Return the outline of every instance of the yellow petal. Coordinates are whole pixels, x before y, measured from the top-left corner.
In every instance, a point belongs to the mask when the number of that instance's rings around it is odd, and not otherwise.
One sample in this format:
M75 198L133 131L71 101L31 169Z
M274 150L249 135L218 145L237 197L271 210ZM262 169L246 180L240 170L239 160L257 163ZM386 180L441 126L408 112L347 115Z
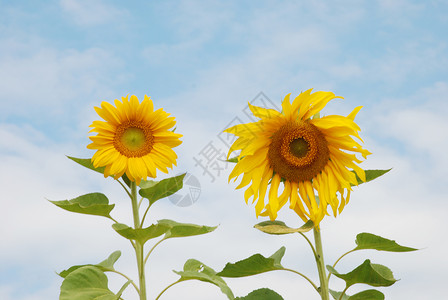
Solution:
M282 102L282 112L284 116L288 119L290 119L292 112L292 107L290 101L290 97L291 93L289 94L287 94Z
M269 182L272 177L273 173L272 169L268 168L266 168L263 174L262 179L260 183L259 190L259 194L258 201L255 208L257 217L261 212L264 207L264 199L267 191L267 187Z
M355 109L346 117L352 120L354 120L357 114L363 106L359 106L355 108Z
M259 118L262 119L270 118L280 116L278 115L282 115L279 112L273 109L269 109L251 105L249 102L248 105L250 109L254 116Z
M339 98L343 99L343 97L333 95L335 94L331 92L316 92L312 94L311 95L312 99L311 105L312 105L307 112L303 115L302 119L306 120L310 118L317 113L318 113L326 106L328 102L332 100L332 99Z

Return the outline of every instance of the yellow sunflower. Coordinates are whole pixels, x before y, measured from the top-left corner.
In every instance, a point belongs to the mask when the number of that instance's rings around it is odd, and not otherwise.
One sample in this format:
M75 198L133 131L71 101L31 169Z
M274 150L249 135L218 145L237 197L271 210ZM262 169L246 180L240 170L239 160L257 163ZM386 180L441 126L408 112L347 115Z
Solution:
M122 101L114 100L115 106L107 102L102 102L101 107L95 107L96 112L105 121L95 121L89 126L94 128L89 132L97 132L96 136L89 137L92 142L86 148L97 150L92 158L93 167L105 167L104 177L113 176L116 180L124 174L138 185L142 179L149 177L156 178L156 168L165 173L176 164L177 154L171 149L183 143L178 139L183 135L175 133L169 130L176 124L176 120L161 108L154 111L153 102L147 95L140 104L137 97L132 95L129 101L128 96L122 97Z
M271 220L275 220L278 212L289 200L290 208L294 210L303 221L312 220L317 227L327 212L327 205L331 206L334 216L341 212L349 200L352 185L357 185L356 176L351 169L365 182L365 172L356 164L362 162L354 154L361 154L364 158L371 153L363 148L353 137L362 141L358 133L360 129L353 119L362 107L357 107L348 116L332 115L319 118L319 113L329 101L337 97L331 92L319 92L311 93L311 89L302 93L291 102L289 93L282 103L282 112L249 105L254 116L260 119L256 122L236 125L224 131L238 136L228 153L240 150L238 161L229 177L229 181L233 178L237 179L243 173L242 179L237 189L250 185L244 193L246 204L252 196L255 204L256 215L269 216ZM264 201L268 193L268 202ZM283 181L283 189L280 188Z

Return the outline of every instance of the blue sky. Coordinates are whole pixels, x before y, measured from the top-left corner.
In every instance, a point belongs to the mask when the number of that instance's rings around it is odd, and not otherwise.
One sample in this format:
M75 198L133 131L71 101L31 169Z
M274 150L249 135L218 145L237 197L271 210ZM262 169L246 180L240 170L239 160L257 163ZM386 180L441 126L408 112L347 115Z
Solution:
M125 219L128 208L119 189L112 182L78 167L66 159L65 155L88 157L93 153L86 149L88 127L97 117L92 107L128 94L134 94L141 98L146 94L178 120L178 132L184 134L183 143L178 149L178 166L171 174L189 171L201 181L201 196L193 206L180 208L167 201L154 208L153 219L169 218L186 222L220 225L219 230L209 235L165 244L155 255L151 272L159 271L158 280L149 281L154 293L176 279L172 269L180 270L185 260L193 256L219 270L227 261L234 261L258 252L268 256L283 245L287 246L285 262L314 275L312 257L298 260L298 253L308 253L304 242L296 238L264 236L251 228L257 221L253 207L244 205L242 191L235 191L235 184L227 184L228 168L218 173L214 169L214 182L194 161L210 142L223 154L228 149L217 136L236 117L245 122L250 121L244 113L246 105L262 91L276 106L287 93L295 95L308 88L331 91L346 98L329 104L323 114L348 114L355 106L364 106L357 118L367 148L374 154L362 165L366 168L394 168L386 177L356 190L341 217L324 219L323 231L329 262L352 245L355 234L362 231L376 233L425 250L401 255L366 252L379 263L389 264L402 281L383 291L389 299L443 298L442 267L448 263L443 249L448 243L436 239L446 234L446 187L448 111L448 4L444 1L156 1L0 1L0 139L1 183L0 202L4 208L0 213L0 299L29 300L56 299L61 280L53 273L75 264L100 261L117 248L129 253L130 249L111 229L106 221L67 213L51 206L45 199L64 199L99 190L122 207L119 214ZM318 299L304 281L285 274L272 273L228 282L237 294L241 296L258 287L269 286L291 300L299 291L307 299ZM180 293L189 299L226 299L218 290L203 283L185 283L166 294L164 299L174 299ZM120 263L123 269L133 273L133 257L124 253ZM278 218L300 227L300 219L283 211ZM346 261L357 265L366 256L362 254ZM111 286L119 286L119 280L112 278Z

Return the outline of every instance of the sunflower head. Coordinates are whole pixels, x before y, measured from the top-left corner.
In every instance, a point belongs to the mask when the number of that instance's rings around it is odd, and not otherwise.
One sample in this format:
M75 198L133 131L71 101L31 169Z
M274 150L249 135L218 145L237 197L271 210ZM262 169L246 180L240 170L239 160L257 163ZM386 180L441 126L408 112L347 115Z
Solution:
M133 95L129 99L126 95L120 102L117 98L114 102L115 106L107 102L102 102L100 107L95 107L96 112L105 121L95 121L89 126L93 128L90 132L96 132L97 135L89 137L92 142L87 148L97 150L92 158L94 167L105 167L104 177L113 176L116 180L124 174L131 180L139 184L141 180L150 177L156 177L157 168L167 174L169 168L176 164L177 154L171 149L181 144L179 138L183 135L175 133L171 130L176 123L175 119L162 109L154 110L152 99L145 95L144 100L140 103L137 97Z
M238 137L229 150L229 156L233 151L241 150L238 161L228 179L244 176L238 188L248 186L245 194L246 203L251 197L255 203L256 215L269 216L273 221L277 216L278 211L289 201L290 206L305 222L311 219L318 228L319 223L328 212L326 208L330 206L335 216L340 213L349 199L352 185L357 185L356 174L365 182L365 173L357 164L361 162L355 154L361 154L364 158L371 153L364 149L354 138L362 142L358 133L360 129L353 119L362 107L357 107L348 116L332 115L319 118L320 112L329 101L337 97L332 92L319 92L311 93L311 89L297 96L291 103L289 94L282 103L282 112L249 105L254 116L260 119L256 122L237 125L224 130Z

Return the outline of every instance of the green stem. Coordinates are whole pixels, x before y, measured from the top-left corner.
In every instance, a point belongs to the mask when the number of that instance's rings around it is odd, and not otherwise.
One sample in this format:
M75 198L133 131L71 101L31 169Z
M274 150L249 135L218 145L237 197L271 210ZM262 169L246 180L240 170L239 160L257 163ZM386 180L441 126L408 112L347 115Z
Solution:
M339 298L338 299L338 300L342 300L344 295L345 295L345 293L349 287L350 286L346 286L346 287L342 292Z
M127 187L118 179L117 180L117 181L123 188L131 199L132 199L132 196Z
M118 274L122 276L128 280L129 280L132 285L133 285L135 289L139 294L139 290L135 283L127 276L121 272L117 271L113 269L107 269L107 271L112 272Z
M142 228L147 214L151 206L151 204L150 202L146 210L145 211L141 221L140 227L141 226Z
M357 250L358 249L355 249L351 250L345 253L340 257L339 257L333 265L332 267L335 268L336 264L344 257L348 254L353 252ZM327 278L328 282L332 274L330 273L329 273Z
M140 300L147 300L146 289L145 271L144 260L144 245L138 241L135 241L135 249L137 261L139 278L139 292ZM141 228L140 222L138 205L137 200L137 187L135 182L131 182L131 197L133 214L134 224L135 229Z
M301 234L306 240L310 246L313 252L315 258L317 258L317 254L315 249L313 245L306 235L301 232L298 233Z
M109 220L110 219L116 223L120 223L118 221L113 218L114 217L109 216Z
M328 282L326 274L324 259L322 247L322 242L321 237L320 230L319 230L315 228L313 230L317 256L316 257L316 261L319 274L320 286L320 291L321 299L324 300L330 300L329 295L329 291Z
M147 254L144 260L144 264L146 264L147 261L151 253L152 253L156 246L157 246L162 242L167 239L165 238L163 238L155 244L154 245Z
M156 300L158 300L164 292L170 288L171 287L180 282L182 281L179 280L169 285L163 290L161 292L155 299Z
M313 286L315 290L319 292L319 290L315 283L313 281L303 274L297 271L291 269L285 268L284 268L281 270L289 271L301 276L305 279Z

